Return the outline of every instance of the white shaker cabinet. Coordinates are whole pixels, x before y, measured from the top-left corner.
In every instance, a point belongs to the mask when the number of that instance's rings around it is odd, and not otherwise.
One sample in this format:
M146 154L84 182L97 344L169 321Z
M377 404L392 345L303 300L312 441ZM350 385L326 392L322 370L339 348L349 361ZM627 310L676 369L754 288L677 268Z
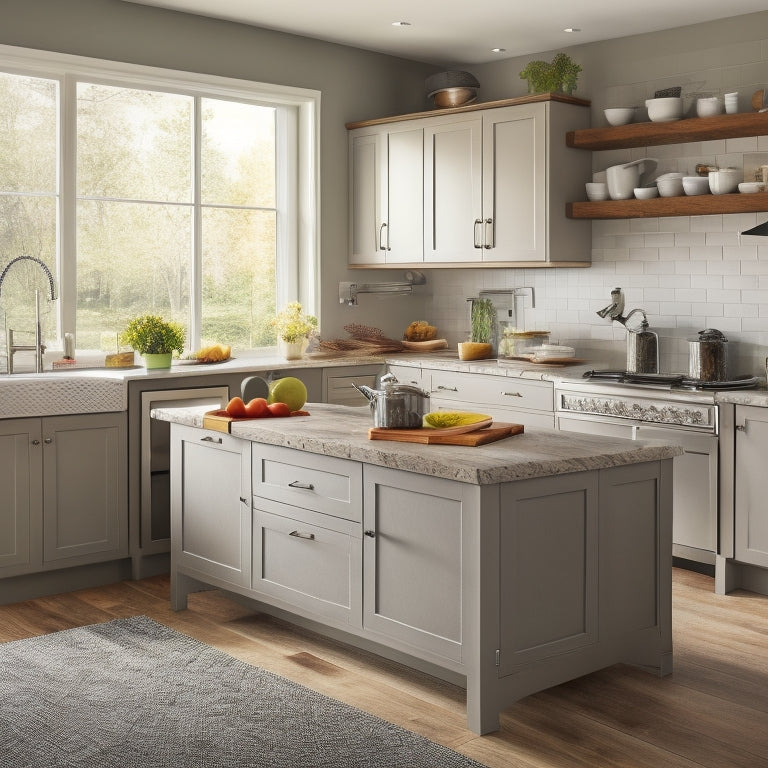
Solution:
M351 205L350 264L356 266L407 263L415 248L400 249L396 231L403 228L402 222L396 226L393 202L399 205L409 240L415 240L417 226L423 232L423 251L409 260L413 265L452 266L484 265L489 266L587 266L591 258L591 226L586 222L566 218L566 203L582 195L584 182L591 179L591 156L565 146L565 132L587 127L590 117L586 102L574 102L547 95L479 104L429 115L425 113L350 125L350 193ZM405 145L407 135L409 152L399 151L400 161L387 160L387 145L391 155L395 139ZM423 136L423 162L409 159L418 156L417 136ZM415 179L416 169L423 166L423 179ZM423 190L423 200L416 199Z
M737 561L753 565L768 567L768 477L765 470L765 458L768 453L768 409L754 406L736 406L735 429L735 511L734 554Z
M116 559L128 555L126 431L125 413L110 413L38 418L0 420L0 576L12 576Z
M404 125L373 128L354 133L350 140L350 264L418 263L423 257L423 152L423 128L418 124L408 123Z

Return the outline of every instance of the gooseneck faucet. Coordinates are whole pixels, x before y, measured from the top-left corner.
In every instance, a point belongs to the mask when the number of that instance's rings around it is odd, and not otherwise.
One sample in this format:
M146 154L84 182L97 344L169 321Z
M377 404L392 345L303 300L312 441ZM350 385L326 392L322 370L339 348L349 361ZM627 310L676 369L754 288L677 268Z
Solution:
M42 337L39 312L39 293L36 289L35 294L35 345L15 345L13 339L13 329L7 328L7 374L13 374L13 356L16 351L29 350L34 350L36 358L36 372L43 372L43 354L46 348L42 343ZM50 292L50 301L57 299L54 278L48 266L40 259L32 256L22 255L11 260L0 273L0 296L4 281L10 268L16 263L23 261L30 261L38 265L44 272L48 280Z

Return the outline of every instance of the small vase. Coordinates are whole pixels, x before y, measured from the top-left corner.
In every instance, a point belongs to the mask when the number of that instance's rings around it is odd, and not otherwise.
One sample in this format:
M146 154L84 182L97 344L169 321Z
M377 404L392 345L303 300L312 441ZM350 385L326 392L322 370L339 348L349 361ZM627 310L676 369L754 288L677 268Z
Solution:
M146 369L171 369L172 352L167 353L148 353L143 355L144 362Z
M287 360L292 360L301 359L309 344L309 339L303 338L295 342L289 342L282 339L278 339L278 352L280 356Z

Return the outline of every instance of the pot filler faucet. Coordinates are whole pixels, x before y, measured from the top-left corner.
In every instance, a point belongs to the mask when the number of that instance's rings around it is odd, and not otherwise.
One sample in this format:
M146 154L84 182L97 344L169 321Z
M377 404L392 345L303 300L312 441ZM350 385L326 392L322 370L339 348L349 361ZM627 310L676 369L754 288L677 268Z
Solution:
M35 345L20 345L14 344L13 337L14 331L7 327L7 374L13 374L13 355L18 351L27 351L34 350L36 363L35 370L39 373L43 371L43 355L46 347L42 344L39 303L39 291L35 290ZM0 297L2 293L2 286L9 270L16 263L22 261L30 261L38 265L43 271L48 279L51 302L57 298L54 278L50 270L42 260L32 256L22 255L11 260L4 268L0 274Z
M621 288L617 287L611 293L611 297L612 303L596 313L602 318L607 317L624 325L627 319L623 315L625 303L625 299Z

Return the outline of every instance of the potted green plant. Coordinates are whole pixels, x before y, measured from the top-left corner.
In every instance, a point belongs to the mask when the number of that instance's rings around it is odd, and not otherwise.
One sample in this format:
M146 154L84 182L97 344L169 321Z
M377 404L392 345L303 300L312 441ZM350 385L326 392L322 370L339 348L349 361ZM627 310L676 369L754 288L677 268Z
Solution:
M582 69L567 54L557 53L551 63L539 60L531 61L520 73L520 78L528 80L528 92L533 94L555 92L560 92L570 95L576 89L578 76Z
M290 302L273 319L271 323L276 332L279 352L286 359L296 359L301 358L309 343L310 337L317 332L318 322L315 316L304 313L300 302Z
M144 357L146 369L170 368L173 352L181 353L184 349L185 335L185 329L179 323L164 320L159 316L150 314L136 317L130 320L121 336L121 342L127 344Z

